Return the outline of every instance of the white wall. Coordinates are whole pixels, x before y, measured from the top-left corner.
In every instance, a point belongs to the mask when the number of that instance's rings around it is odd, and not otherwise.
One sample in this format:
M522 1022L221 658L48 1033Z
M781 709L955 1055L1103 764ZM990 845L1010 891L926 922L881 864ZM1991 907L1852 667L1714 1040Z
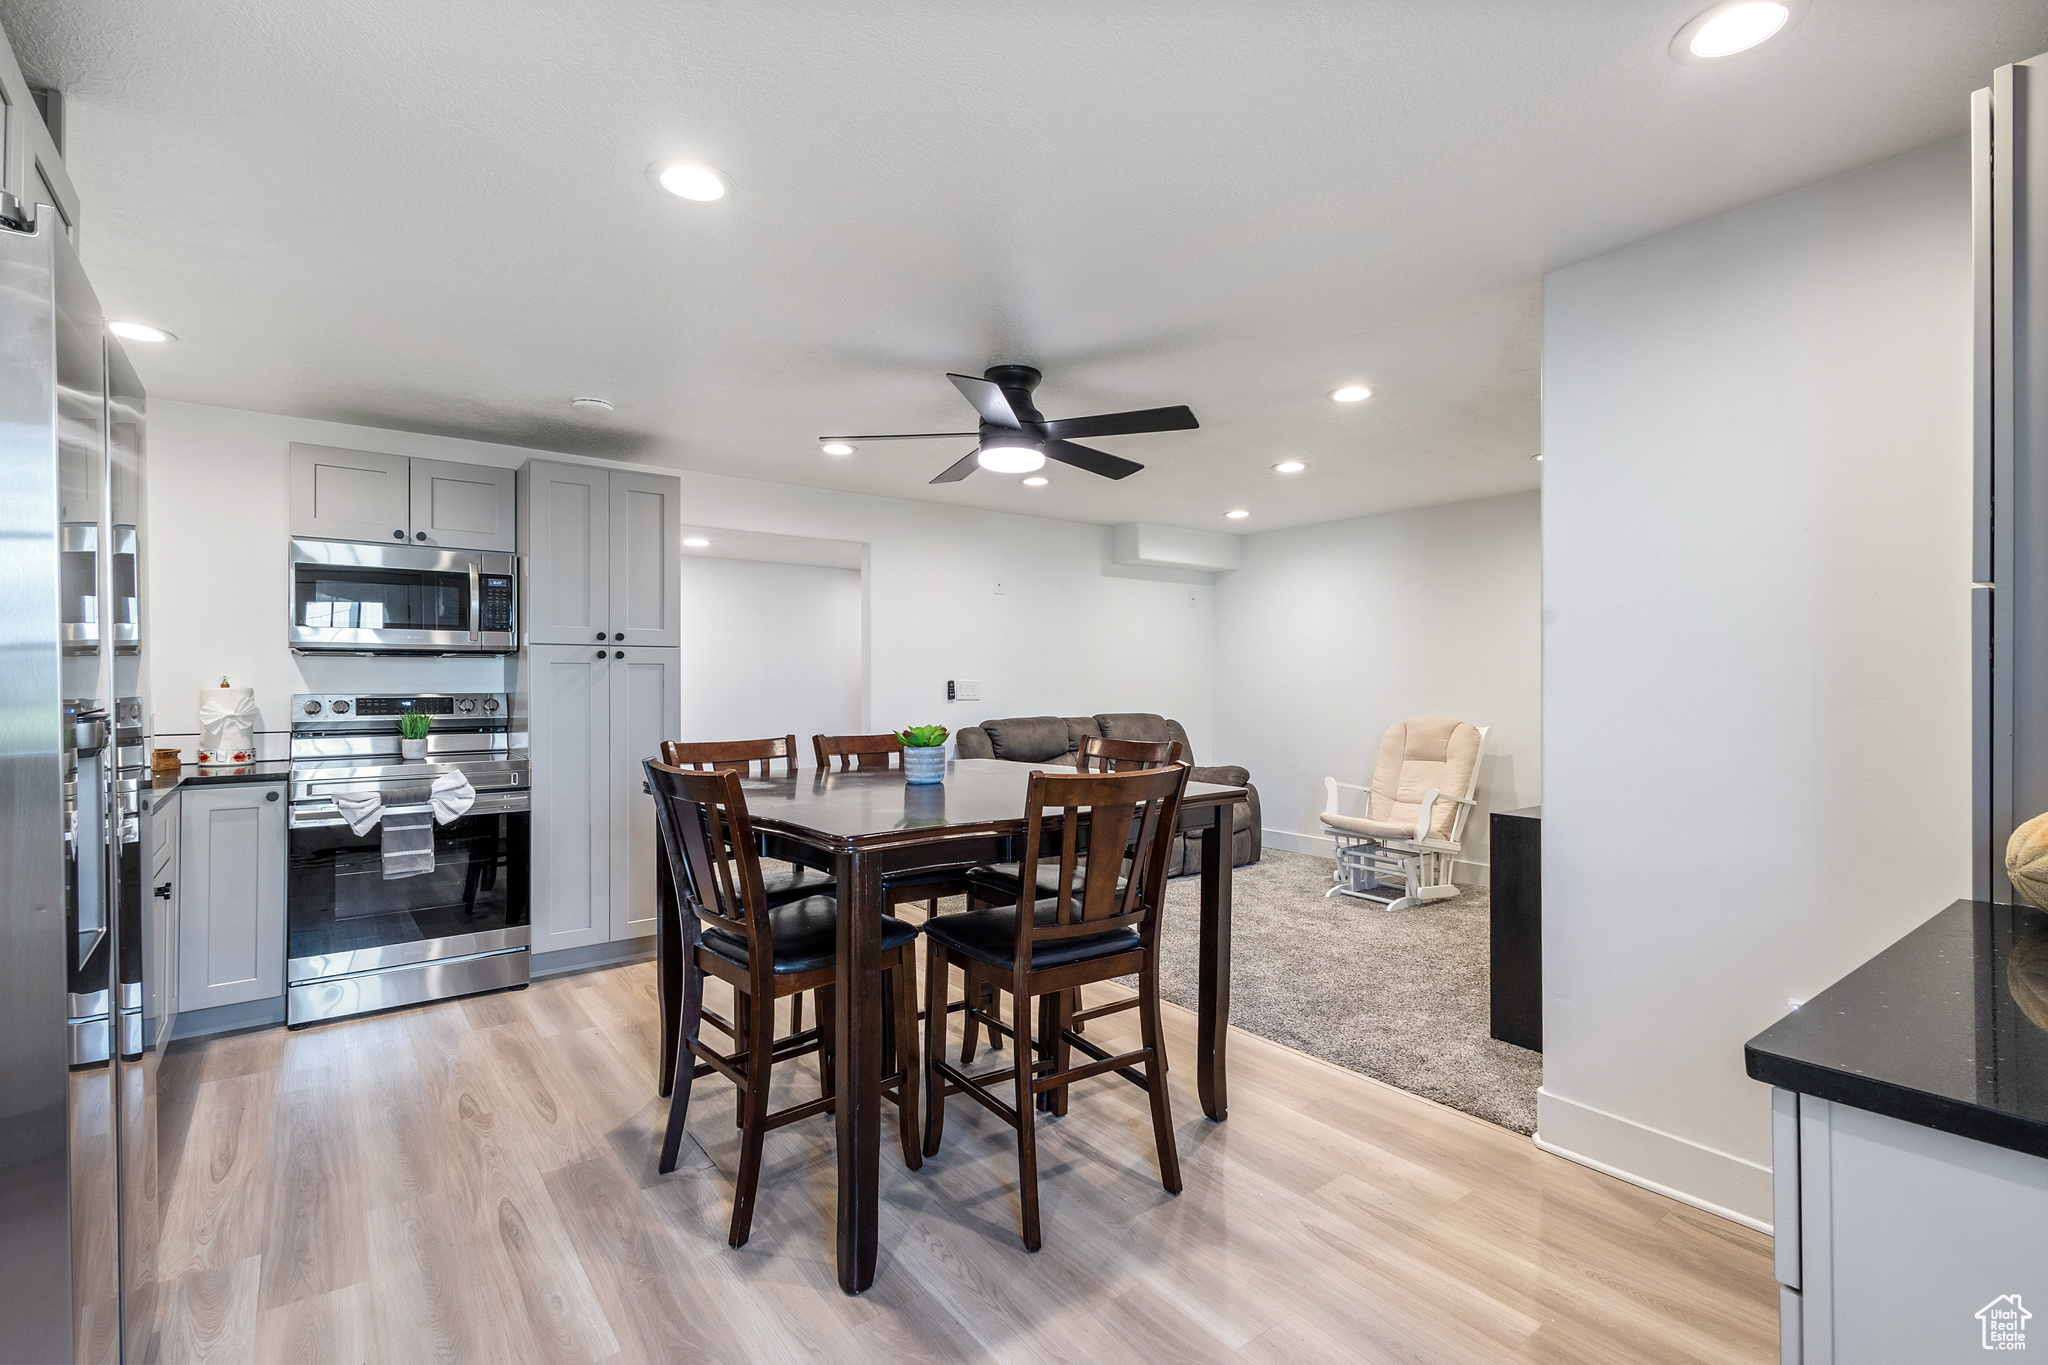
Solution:
M1543 383L1545 1083L1539 1100L1539 1140L1714 1207L1768 1220L1768 1094L1743 1074L1743 1041L1968 891L1971 261L1968 151L1953 141L1662 235L1547 278Z
M1538 494L1525 493L1246 536L1240 568L1217 578L1216 750L1203 761L1245 763L1259 788L1268 842L1328 856L1331 847L1321 831L1325 776L1366 784L1381 734L1394 721L1421 715L1453 715L1490 728L1488 756L1481 765L1480 810L1469 823L1460 877L1485 877L1487 811L1534 805L1540 800L1539 715L1540 512Z
M802 762L809 763L811 735L861 732L862 594L860 571L854 569L686 556L681 564L684 637L712 641L721 668L685 668L682 681L682 736L692 739L731 739L796 734Z
M684 472L684 519L691 525L855 541L867 544L868 656L863 731L937 722L956 728L990 717L1146 710L1180 718L1199 747L1210 738L1213 619L1209 574L1113 566L1109 528ZM282 730L293 692L354 689L503 688L503 666L483 661L294 658L286 648L287 445L292 441L512 466L540 452L447 438L156 400L150 407L150 579L153 703L160 732L196 732L196 691L227 673L237 685L255 685L266 729ZM981 702L946 703L947 678L979 679Z

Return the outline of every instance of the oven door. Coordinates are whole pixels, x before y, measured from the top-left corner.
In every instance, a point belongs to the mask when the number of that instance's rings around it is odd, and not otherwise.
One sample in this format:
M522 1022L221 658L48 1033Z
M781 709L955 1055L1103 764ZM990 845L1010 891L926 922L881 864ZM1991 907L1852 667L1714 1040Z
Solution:
M288 981L296 985L328 978L527 946L530 942L529 844L531 818L524 791L509 799L481 792L476 807L453 822L434 825L434 872L388 880L382 874L381 825L358 837L342 822L292 826L289 832Z
M291 584L290 647L296 652L395 654L508 653L516 649L516 556L503 554L293 538L290 544Z

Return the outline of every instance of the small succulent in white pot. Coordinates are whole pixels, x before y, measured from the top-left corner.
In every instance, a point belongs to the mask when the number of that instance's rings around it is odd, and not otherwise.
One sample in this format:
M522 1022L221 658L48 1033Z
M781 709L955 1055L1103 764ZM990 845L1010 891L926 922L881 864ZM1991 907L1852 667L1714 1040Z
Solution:
M897 734L903 745L903 764L907 783L921 785L943 782L945 773L945 742L949 733L946 727L935 725L912 726Z

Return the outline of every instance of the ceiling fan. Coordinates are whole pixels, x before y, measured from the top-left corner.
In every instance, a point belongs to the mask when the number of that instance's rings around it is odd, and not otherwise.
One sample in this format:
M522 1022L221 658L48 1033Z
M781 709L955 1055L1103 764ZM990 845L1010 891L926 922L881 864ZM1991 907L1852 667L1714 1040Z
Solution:
M989 368L981 379L955 373L947 376L980 414L981 421L976 432L895 434L819 438L826 443L890 440L979 437L979 448L929 481L934 484L961 481L978 467L1001 473L1030 473L1051 459L1109 478L1121 480L1145 466L1074 442L1073 438L1194 429L1199 425L1188 406L1176 406L1059 420L1045 420L1032 404L1030 396L1043 377L1037 368L1009 363Z

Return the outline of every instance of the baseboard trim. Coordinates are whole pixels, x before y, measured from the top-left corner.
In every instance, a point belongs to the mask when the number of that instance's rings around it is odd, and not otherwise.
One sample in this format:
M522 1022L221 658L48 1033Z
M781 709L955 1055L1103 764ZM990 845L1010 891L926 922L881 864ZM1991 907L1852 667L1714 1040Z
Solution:
M177 1014L172 1041L280 1024L286 1020L286 996L281 995L247 1002L183 1011Z
M1533 1140L1540 1149L1769 1235L1772 1222L1752 1211L1771 1209L1771 1168L1563 1097L1543 1086L1538 1092L1538 1130Z
M1334 857L1334 844L1329 836L1265 828L1262 832L1263 846L1330 859ZM1484 887L1490 887L1490 865L1460 860L1454 863L1453 879L1458 885Z
M534 979L646 960L653 956L654 938L650 937L587 945L580 947L533 954L529 963L530 977Z

